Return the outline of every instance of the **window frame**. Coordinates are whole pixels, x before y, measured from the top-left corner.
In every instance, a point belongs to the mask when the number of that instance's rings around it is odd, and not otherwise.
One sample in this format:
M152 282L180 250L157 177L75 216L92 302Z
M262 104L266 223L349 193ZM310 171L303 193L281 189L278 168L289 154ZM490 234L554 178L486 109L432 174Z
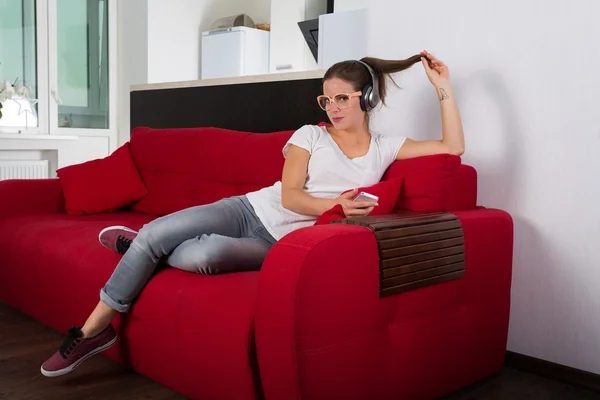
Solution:
M109 124L107 129L93 128L67 128L58 126L58 103L59 95L56 90L58 86L57 23L57 0L35 0L36 34L37 95L35 99L37 101L38 127L0 127L0 140L4 134L11 135L19 134L26 135L54 135L108 137L116 142L118 129L117 109L118 89L118 68L117 64L118 44L118 0L105 0L108 5L108 14L104 17L108 19L108 30L107 34L108 44L108 100ZM95 105L98 101L96 96ZM94 47L98 50L98 46Z
M102 0L108 3L108 14L104 17L108 19L108 30L107 34L108 44L108 99L109 115L108 128L80 128L60 127L58 110L60 95L58 91L58 35L57 0L48 0L49 10L48 18L49 70L49 86L50 90L49 105L49 134L56 134L86 136L112 136L116 137L117 133L117 69L117 0ZM91 114L100 112L98 102L99 94L97 90L90 90L88 96L88 107L68 107L73 110L72 114L79 114L86 113ZM98 60L97 53L99 49L98 44L89 47L90 54L95 53L90 57L91 61ZM90 62L88 72L90 77L94 75L92 69L96 63ZM97 10L91 13L88 6L88 20Z

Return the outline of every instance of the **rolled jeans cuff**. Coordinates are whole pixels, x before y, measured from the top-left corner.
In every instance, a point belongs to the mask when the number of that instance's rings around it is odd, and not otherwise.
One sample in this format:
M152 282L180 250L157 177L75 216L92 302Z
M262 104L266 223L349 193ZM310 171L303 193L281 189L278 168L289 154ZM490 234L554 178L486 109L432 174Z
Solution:
M114 310L118 312L123 313L128 311L130 307L130 304L122 304L118 303L109 297L104 288L100 290L100 297L101 301Z

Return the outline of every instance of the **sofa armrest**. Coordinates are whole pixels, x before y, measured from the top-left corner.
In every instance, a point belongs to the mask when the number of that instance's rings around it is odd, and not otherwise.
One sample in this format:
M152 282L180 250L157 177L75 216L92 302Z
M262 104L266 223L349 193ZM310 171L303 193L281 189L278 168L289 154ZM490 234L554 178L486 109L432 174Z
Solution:
M396 214L337 219L331 222L363 226L373 232L378 246L380 286L380 297L385 297L465 277L464 234L460 220L454 215L449 213L417 213L411 212Z
M507 339L512 259L512 220L507 213L497 210L478 209L454 213L461 222L464 233L466 266L465 277L380 299L379 255L375 234L365 227L341 224L331 224L300 229L281 239L270 251L261 270L256 319L256 343L264 392L268 399L393 398L434 398L501 368ZM425 379L431 379L432 386L423 385Z
M6 180L0 181L0 218L8 217L21 214L34 213L53 213L62 212L66 209L59 180L56 177L51 179L28 179Z

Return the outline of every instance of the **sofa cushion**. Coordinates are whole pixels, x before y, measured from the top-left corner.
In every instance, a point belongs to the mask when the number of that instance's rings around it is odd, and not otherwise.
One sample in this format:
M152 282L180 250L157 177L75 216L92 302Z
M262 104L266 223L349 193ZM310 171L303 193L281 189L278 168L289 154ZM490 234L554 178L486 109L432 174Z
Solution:
M0 249L11 249L4 255L0 274L9 274L9 276L0 276L0 293L10 299L22 299L20 306L32 312L33 317L47 323L53 323L55 327L65 328L69 324L85 322L80 320L85 314L90 312L89 305L98 301L100 288L109 277L121 256L103 247L98 240L98 234L103 228L113 225L125 225L137 230L153 218L145 214L125 212L82 216L70 216L66 214L29 214L5 218L0 223ZM73 316L78 317L73 322Z
M211 203L223 198L243 194L269 186L281 179L284 160L281 150L294 131L289 131L261 134L216 128L153 129L141 127L133 130L131 137L131 149L133 157L149 190L149 195L132 207L133 210L154 215L163 215L192 206Z
M66 202L66 212L72 215L79 215L97 213L105 213L118 210L139 200L149 193L131 156L129 143L126 143L107 157L65 167L57 170L57 172Z
M176 387L185 395L195 398L251 398L254 391L253 382L254 377L249 359L251 330L254 316L259 272L247 272L213 276L200 275L162 266L150 280L133 306L131 312L115 320L120 337L118 345L106 351L107 356L120 360L127 360L136 371L167 386ZM142 213L118 212L118 213L71 217L66 214L43 214L8 217L0 221L0 248L11 250L4 253L0 270L0 299L61 333L65 333L69 327L83 323L99 301L99 292L111 275L121 256L101 246L98 241L98 231L109 225L122 224L138 229L153 218Z
M474 167L461 164L461 157L443 154L438 155L419 157L394 162L386 172L382 180L400 177L404 179L402 190L395 207L394 212L410 211L423 212L451 211L472 209L476 208L477 192L477 176Z
M403 181L402 178L394 178L383 181L371 186L362 188L358 188L358 193L364 191L368 193L379 197L378 204L369 215L373 216L380 215L391 214L393 211L398 200ZM338 204L321 215L317 220L315 224L316 225L326 224L334 220L344 218L346 217L340 204Z

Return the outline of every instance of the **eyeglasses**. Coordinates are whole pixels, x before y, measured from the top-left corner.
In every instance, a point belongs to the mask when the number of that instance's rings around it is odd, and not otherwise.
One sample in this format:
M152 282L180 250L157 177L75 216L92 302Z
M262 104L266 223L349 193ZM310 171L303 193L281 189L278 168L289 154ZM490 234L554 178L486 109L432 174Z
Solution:
M331 97L325 95L321 95L317 97L318 104L323 110L328 111L331 109L331 104L335 104L339 109L346 109L350 107L352 98L361 96L363 92L360 91L352 93L341 93Z

